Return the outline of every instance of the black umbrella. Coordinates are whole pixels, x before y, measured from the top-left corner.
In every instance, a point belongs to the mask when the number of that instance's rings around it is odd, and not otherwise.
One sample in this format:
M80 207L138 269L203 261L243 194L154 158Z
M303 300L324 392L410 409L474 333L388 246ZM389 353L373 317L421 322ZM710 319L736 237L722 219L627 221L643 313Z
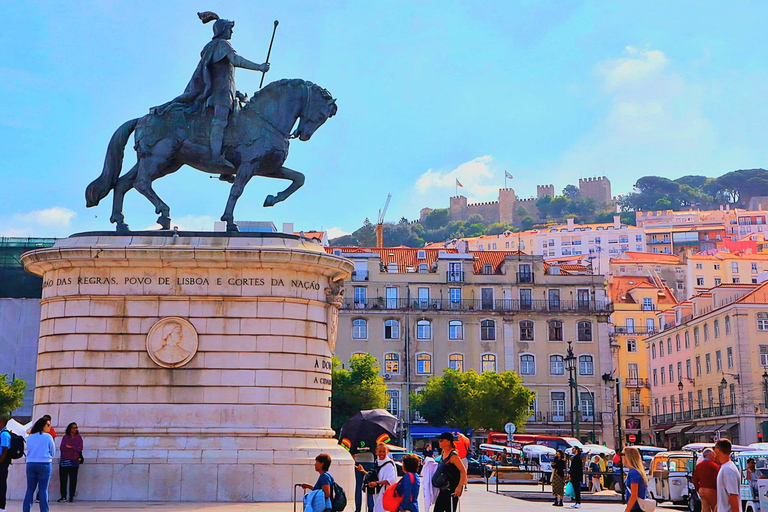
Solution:
M390 443L395 434L398 419L384 409L362 410L345 422L340 429L340 443L348 449L351 454L374 451L376 443Z

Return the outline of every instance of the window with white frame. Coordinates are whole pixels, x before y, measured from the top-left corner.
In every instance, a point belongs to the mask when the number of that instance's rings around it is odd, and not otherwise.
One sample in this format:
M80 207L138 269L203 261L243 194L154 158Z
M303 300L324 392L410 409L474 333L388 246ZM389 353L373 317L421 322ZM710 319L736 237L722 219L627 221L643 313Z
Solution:
M367 320L358 318L353 320L352 325L352 339L368 339L368 325Z
M431 336L432 329L430 320L419 320L417 323L417 339L424 340L431 339L432 335Z
M727 335L731 334L731 323L730 316L726 316L724 320L725 326L725 334Z
M389 340L400 339L400 334L399 332L400 328L400 324L398 320L394 319L390 319L384 321L384 338Z
M633 353L637 352L637 341L634 339L627 339L627 351Z
M550 355L550 375L564 375L565 370L564 367L564 359L562 355Z
M399 369L400 357L399 353L389 352L384 354L385 369L385 373L394 374L399 374Z
M583 390L580 394L580 410L582 418L586 420L591 421L593 417L595 412L594 407L594 398L592 392L583 392Z
M689 349L690 347L690 338L689 331L685 331L684 334L684 345L685 349Z
M388 401L387 409L393 416L398 416L400 409L400 390L386 390L386 393Z
M757 314L757 326L759 331L768 331L768 313L762 312L761 312Z
M355 308L364 308L366 304L367 288L363 287L356 286L354 289L354 298Z
M416 355L417 363L417 374L432 374L432 358L431 354L425 353L421 353Z
M429 268L428 264L424 263L420 263L418 266L418 273L429 273Z
M529 354L525 354L520 356L520 375L535 375L535 360L534 356Z
M679 352L681 351L681 342L680 335L678 332L675 336L675 341L676 351Z
M714 320L713 324L714 336L716 339L720 337L720 327L719 320Z
M463 354L456 353L449 355L449 368L456 371L461 372L463 371L463 366L464 358Z
M721 351L717 350L715 354L716 356L716 371L722 371L722 360Z
M705 354L705 363L706 373L709 374L711 373L711 357L709 353Z
M496 372L496 354L483 354L481 357L481 372Z
M589 355L583 355L579 357L579 375L594 375L594 367L593 356Z
M760 345L760 364L763 368L768 366L768 345Z
M728 347L726 353L727 362L727 366L729 369L733 368L734 364L733 357L733 351L731 347Z
M551 407L552 421L565 421L565 410L566 406L565 401L565 392L557 391L553 391L551 394Z
M457 320L449 321L449 340L463 340L463 323Z

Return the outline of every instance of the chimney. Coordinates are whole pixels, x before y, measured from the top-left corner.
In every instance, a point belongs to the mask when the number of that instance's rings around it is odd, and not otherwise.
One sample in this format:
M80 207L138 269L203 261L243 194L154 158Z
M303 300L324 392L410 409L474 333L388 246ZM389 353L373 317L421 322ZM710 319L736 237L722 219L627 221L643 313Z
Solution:
M613 218L613 224L615 229L620 229L621 225L621 222L620 215L614 215Z
M569 231L575 230L574 229L574 218L568 218L567 221L567 226Z
M288 234L294 234L294 224L292 223L285 223L284 221L282 229L283 233Z

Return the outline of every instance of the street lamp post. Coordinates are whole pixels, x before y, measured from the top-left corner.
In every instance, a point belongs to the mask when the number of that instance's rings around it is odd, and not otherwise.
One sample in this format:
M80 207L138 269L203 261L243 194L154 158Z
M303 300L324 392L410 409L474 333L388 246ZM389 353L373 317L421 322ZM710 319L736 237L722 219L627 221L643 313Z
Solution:
M740 375L731 373L723 372L723 377L720 383L720 387L724 392L728 387L728 383L725 378L725 374L733 377L739 385L739 388L741 388ZM733 409L732 414L738 414L736 409L736 405L733 400L735 392L731 398L731 405ZM722 402L720 405L722 411Z
M576 358L573 353L572 345L572 341L568 341L567 355L565 359L565 363L569 374L569 391L571 402L571 434L578 439L580 439L579 409L578 394L577 372L576 369Z
M764 372L762 376L763 381L764 401L764 407L768 409L768 368L764 367Z

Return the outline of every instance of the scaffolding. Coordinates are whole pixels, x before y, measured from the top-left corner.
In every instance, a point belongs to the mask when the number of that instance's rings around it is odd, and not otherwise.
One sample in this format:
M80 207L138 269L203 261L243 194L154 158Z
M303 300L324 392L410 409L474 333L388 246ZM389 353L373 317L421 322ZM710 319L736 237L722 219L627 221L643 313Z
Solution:
M40 298L42 294L42 278L25 272L21 260L21 255L30 250L53 246L57 239L53 238L9 237L0 237L0 298Z

